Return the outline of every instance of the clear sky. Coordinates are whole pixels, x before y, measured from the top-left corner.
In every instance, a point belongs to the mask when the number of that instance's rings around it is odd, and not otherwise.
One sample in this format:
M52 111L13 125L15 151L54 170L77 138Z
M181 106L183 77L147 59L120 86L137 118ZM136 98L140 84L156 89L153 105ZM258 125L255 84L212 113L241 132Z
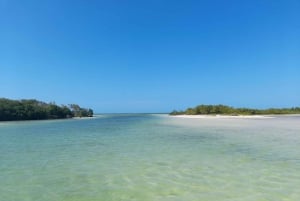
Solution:
M33 98L47 102L54 101L59 104L77 103L83 107L91 107L97 112L169 112L174 109L182 109L200 104L225 104L237 107L255 107L259 108L300 106L300 0L251 0L247 1L235 0L186 0L182 1L170 0L109 0L105 1L53 0L46 1L0 0L0 96L13 99Z

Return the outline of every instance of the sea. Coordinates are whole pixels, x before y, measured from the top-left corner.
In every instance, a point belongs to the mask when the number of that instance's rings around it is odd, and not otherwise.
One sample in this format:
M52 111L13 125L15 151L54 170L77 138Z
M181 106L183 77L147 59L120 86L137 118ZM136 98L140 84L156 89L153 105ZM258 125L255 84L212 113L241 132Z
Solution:
M0 122L0 201L300 201L300 116L276 116L272 118L205 118L197 119L172 117L164 114L103 114L90 118L58 120Z

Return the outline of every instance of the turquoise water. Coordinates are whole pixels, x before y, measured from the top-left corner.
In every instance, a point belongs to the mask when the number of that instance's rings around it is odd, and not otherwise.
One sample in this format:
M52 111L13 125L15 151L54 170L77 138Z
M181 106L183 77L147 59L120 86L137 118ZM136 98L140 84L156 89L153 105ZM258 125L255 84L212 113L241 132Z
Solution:
M7 122L0 123L0 201L132 201L190 201L194 200L209 201L300 201L300 117L278 117L270 119L186 119L170 117L163 115L104 115L91 119L56 120L48 121Z

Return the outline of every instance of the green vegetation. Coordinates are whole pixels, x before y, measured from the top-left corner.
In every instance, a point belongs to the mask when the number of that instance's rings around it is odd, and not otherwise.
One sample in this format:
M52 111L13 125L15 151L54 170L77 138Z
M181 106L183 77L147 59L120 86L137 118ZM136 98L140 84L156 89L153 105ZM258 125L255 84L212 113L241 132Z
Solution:
M260 109L240 108L234 108L229 106L223 105L199 105L193 108L189 108L184 111L177 111L175 110L169 114L172 115L180 115L184 114L189 115L214 115L218 114L229 115L263 115L284 114L300 114L300 107L286 108L280 108Z
M60 119L76 117L93 117L93 109L88 109L82 108L75 104L72 104L68 106L63 105L59 106L54 103L47 103L39 101L33 99L29 100L12 100L4 98L0 98L0 121L26 120L33 120L56 119Z

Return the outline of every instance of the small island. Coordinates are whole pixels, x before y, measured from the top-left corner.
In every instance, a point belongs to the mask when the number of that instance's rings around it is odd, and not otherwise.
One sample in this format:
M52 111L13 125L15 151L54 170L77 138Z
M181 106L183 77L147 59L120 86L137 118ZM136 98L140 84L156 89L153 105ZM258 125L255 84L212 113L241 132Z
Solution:
M0 98L0 121L6 121L29 120L36 120L59 119L63 119L77 117L93 117L93 110L91 109L82 108L76 104L69 104L68 106L64 105L59 106L54 103L47 103L33 99L13 100L5 98Z
M175 110L169 114L172 115L228 115L232 116L247 115L273 115L294 114L300 114L300 107L284 108L277 108L261 109L241 108L236 108L219 104L221 105L199 105L193 108L189 108L183 111L177 111Z

